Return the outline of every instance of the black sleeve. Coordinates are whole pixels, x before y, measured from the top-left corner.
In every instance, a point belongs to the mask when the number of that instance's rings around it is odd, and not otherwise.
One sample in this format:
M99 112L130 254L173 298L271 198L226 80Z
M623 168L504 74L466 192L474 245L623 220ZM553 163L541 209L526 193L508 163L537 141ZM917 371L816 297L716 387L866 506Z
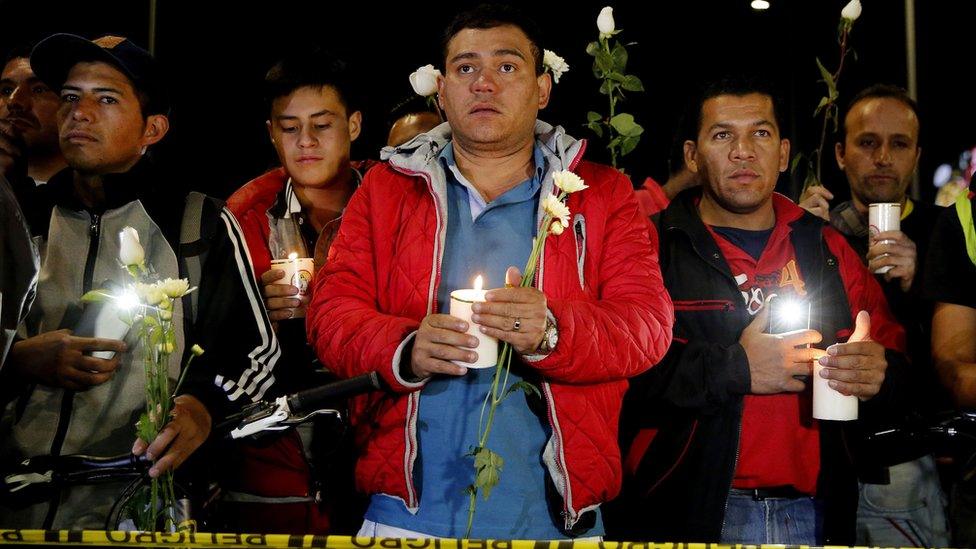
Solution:
M215 229L202 271L199 292L198 310L187 346L198 343L204 350L204 354L194 360L187 373L183 391L198 398L208 407L215 422L237 407L261 399L275 380L273 370L281 355L281 348L267 316L240 227L229 210L212 208L210 214L216 218Z
M750 392L751 379L748 361L744 348L738 343L727 346L701 341L683 341L675 339L663 360L651 369L630 380L631 387L627 397L627 409L638 416L646 415L646 423L650 425L660 406L699 411L704 413L724 407L737 398Z
M968 256L962 227L955 207L950 206L941 212L937 220L930 239L929 249L926 260L923 292L925 298L932 302L951 303L976 308L976 267Z

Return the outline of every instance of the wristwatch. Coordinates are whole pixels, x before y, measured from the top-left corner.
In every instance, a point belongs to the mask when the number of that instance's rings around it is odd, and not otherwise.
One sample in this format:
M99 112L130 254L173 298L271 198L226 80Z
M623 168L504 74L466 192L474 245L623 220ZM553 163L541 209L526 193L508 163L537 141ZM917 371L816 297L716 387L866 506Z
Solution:
M556 321L551 312L547 311L546 324L543 337L535 353L538 355L549 355L554 349L558 342L558 331Z

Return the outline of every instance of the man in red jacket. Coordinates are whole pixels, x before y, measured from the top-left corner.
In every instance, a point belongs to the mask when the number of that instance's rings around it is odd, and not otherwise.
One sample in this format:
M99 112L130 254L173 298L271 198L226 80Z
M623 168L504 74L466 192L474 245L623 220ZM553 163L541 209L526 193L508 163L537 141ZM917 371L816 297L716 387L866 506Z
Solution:
M319 50L295 52L272 67L265 78L265 95L269 105L268 132L282 166L247 183L230 197L227 205L242 227L255 274L259 276L269 317L275 323L284 358L275 373L276 382L271 391L277 395L293 392L315 382L311 373L319 367L306 342L304 318L307 299L299 296L299 287L282 282L285 272L271 267L272 259L285 259L294 252L299 257L314 257L317 271L324 262L348 200L361 181L366 163L350 162L351 143L359 136L363 116L355 106L350 75L343 62ZM271 442L239 443L236 458L225 472L229 527L263 532L320 534L333 531L335 526L320 504L318 491L304 454L308 439L290 431ZM330 503L336 489L331 485L325 499Z
M650 367L663 355L670 341L671 304L663 288L652 241L627 178L618 171L581 160L585 145L535 117L548 101L552 82L541 66L542 50L535 25L508 6L483 6L458 15L444 34L444 75L439 81L439 100L449 122L395 149L383 149L386 163L370 171L350 201L322 277L317 278L308 318L309 338L323 363L343 377L377 370L392 391L356 399L352 415L362 447L356 475L359 489L372 495L361 536L463 537L468 516L468 495L462 490L474 481L473 461L466 454L477 442L479 411L495 369L466 368L477 359L475 337L464 334L469 323L448 315L451 289L470 287L477 273L486 278L487 302L475 304L472 320L481 331L511 344L516 354L509 383L522 379L540 388L537 394L514 393L498 407L488 445L505 460L500 479L487 500L478 499L472 536L482 538L559 538L603 535L600 505L619 492L621 471L616 435L620 403L628 378ZM573 170L590 187L569 196L567 228L546 240L535 285L517 288L521 268L528 260L544 197L552 193L554 172Z

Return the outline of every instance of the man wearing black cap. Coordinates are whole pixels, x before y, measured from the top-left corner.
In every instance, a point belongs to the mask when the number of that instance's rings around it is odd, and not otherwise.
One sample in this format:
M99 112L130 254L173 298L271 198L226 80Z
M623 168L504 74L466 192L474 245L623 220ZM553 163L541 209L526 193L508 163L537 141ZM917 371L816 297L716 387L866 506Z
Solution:
M231 214L210 200L173 190L180 180L174 177L165 178L143 154L169 131L168 106L158 70L150 54L125 38L108 36L92 41L60 33L40 42L31 55L31 67L46 84L60 92L59 141L69 168L56 174L48 183L52 212L40 243L42 261L37 300L25 324L27 338L14 343L2 374L22 384L15 415L9 410L4 422L13 428L2 437L3 457L16 459L42 454L146 454L154 462L149 472L153 477L180 465L208 436L213 418L220 418L231 401L259 399L274 381L271 371L281 353L261 302L239 229ZM183 356L191 344L200 344L207 352L193 363L181 394L176 399L172 420L154 441L135 441L134 425L145 404L141 345L134 341L72 335L79 318L78 298L90 289L132 282L119 263L119 232L126 226L135 228L145 251L145 261L160 278L190 277L197 298L174 302L174 316L185 320L177 331L175 357ZM19 510L0 508L0 527L100 528L124 484L111 483L65 489L46 502ZM111 359L90 356L91 351L114 351ZM175 381L180 365L170 364L170 377Z

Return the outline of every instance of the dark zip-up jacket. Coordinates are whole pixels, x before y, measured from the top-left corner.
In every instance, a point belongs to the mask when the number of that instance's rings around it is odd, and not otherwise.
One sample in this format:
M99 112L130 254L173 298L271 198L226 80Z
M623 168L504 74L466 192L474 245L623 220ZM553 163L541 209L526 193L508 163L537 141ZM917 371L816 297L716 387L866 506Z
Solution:
M622 423L622 440L627 452L638 431L657 430L625 488L624 496L608 514L608 534L615 539L640 539L663 541L716 542L720 539L726 504L737 464L744 395L750 392L751 381L747 354L738 342L742 331L751 321L738 286L720 249L700 218L696 204L701 191L694 188L681 194L660 216L660 260L665 283L675 304L674 342L661 364L634 379L625 401ZM838 233L780 196L773 195L778 204L777 224L786 223L814 313L811 326L823 334L822 348L848 337L854 324L850 304L872 313L872 337L889 347L904 349L904 332L891 318L879 287ZM853 544L857 499L857 488L851 427L839 422L820 422L821 465L816 494L825 501L825 539L830 544ZM906 362L901 352L889 351L887 376L879 395L859 407L863 421L886 412L902 398Z
M104 177L105 204L100 210L87 210L76 198L71 170L60 172L47 185L49 220L38 239L42 265L37 299L24 326L24 337L75 326L80 314L79 299L87 290L103 287L106 280L122 284L132 282L118 262L119 232L126 225L137 229L147 262L161 278L188 276L184 258L206 248L195 317L183 314L186 301L174 303L174 318L184 318L184 330L177 330L177 358L195 343L207 350L189 370L183 391L200 399L208 408L215 423L238 403L260 398L274 380L272 373L280 352L248 260L244 239L231 213L208 200L201 213L201 239L192 246L179 245L186 194L179 191L181 181L163 179L146 159L127 172ZM132 337L113 380L79 393L41 385L20 387L19 398L5 409L2 458L9 461L42 454L85 454L107 456L129 452L135 437L135 423L145 406L145 379L141 345ZM51 501L18 510L0 508L0 527L102 528L109 509L124 484L112 483L69 489ZM169 370L174 383L181 365L173 363Z

